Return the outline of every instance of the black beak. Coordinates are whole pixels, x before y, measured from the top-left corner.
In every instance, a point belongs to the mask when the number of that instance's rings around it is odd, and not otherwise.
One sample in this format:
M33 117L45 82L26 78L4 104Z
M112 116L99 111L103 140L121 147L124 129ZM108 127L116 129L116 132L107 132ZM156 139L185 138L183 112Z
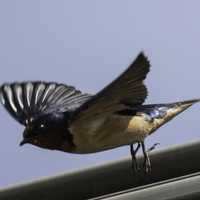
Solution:
M31 141L27 138L25 138L20 142L19 146L23 146L25 144L29 143Z
M27 143L24 139L20 142L19 146L22 146Z
M25 144L30 143L30 138L28 136L28 129L27 126L23 133L23 139L20 143L19 146L23 146Z

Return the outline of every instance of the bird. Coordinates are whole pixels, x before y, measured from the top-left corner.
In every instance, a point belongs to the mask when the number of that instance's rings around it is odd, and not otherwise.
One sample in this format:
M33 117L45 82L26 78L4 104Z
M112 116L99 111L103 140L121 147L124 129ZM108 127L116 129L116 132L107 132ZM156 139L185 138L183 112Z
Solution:
M23 136L20 146L27 144L31 144L44 149L60 151L77 154L86 154L99 152L116 148L123 146L129 146L131 154L133 169L138 172L138 165L136 155L141 146L144 157L142 169L147 173L151 171L151 163L149 157L149 152L155 148L157 144L148 150L145 145L146 138L156 131L160 127L194 104L200 101L200 99L195 99L171 103L153 104L144 104L148 94L147 87L144 82L151 67L150 63L144 52L140 52L135 59L122 74L96 94L92 94L84 93L72 86L61 83L40 81L32 81L4 83L0 86L0 101L10 115L24 127Z

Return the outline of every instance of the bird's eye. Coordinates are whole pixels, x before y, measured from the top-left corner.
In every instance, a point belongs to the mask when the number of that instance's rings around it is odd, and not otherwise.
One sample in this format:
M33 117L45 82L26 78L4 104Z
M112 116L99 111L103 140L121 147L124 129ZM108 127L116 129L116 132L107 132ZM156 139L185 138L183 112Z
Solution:
M40 128L45 128L45 125L44 124L40 124Z

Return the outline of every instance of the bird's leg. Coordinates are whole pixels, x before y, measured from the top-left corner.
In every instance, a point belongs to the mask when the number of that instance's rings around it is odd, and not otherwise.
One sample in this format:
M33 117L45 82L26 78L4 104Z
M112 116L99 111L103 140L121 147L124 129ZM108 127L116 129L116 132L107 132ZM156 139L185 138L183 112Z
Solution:
M151 163L148 155L148 151L146 151L146 148L144 142L141 142L143 154L144 156L144 161L143 165L146 173L152 172L151 171Z
M159 143L155 143L154 145L147 150L147 152L151 152L151 151L155 150L155 148L159 145L161 144Z
M141 145L142 144L138 143L136 149L134 149L134 144L131 144L130 146L130 150L132 158L132 167L135 174L137 172L139 168L138 169L138 164L137 160L136 155Z

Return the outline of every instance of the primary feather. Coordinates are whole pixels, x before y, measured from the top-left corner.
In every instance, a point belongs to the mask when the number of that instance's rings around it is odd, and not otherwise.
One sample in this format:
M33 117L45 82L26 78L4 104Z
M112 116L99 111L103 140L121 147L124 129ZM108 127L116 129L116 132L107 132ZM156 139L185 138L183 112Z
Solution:
M0 99L2 103L10 114L19 122L24 125L26 124L26 120L37 115L47 114L55 112L72 112L83 104L91 98L91 95L82 93L74 88L74 87L62 84L42 82L24 82L20 83L5 84L0 87Z
M144 81L150 69L150 64L146 56L141 52L130 66L117 78L102 90L95 95L89 100L84 104L78 108L75 114L73 122L75 126L79 124L85 124L86 121L89 125L89 121L93 121L97 118L106 117L113 114L115 112L120 110L124 108L126 104L132 105L133 106L140 105L144 102L146 98L148 93Z

